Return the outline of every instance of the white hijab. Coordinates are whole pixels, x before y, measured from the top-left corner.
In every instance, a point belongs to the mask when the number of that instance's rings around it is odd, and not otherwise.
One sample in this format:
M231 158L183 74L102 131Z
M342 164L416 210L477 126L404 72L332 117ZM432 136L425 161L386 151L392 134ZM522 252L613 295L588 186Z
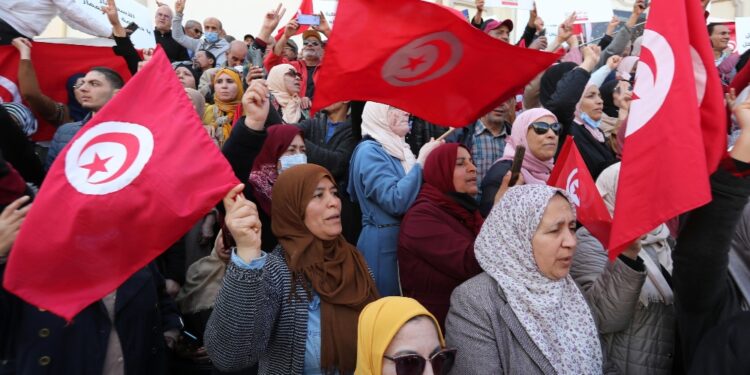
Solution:
M661 224L649 233L641 241L642 249L638 256L644 261L648 274L639 298L640 302L647 307L650 302L660 302L669 305L673 303L673 292L666 279L661 272L661 266L671 275L673 267L671 254L672 250L667 240L670 233L668 228L665 224ZM611 215L613 215L615 206L615 200L621 166L621 163L616 163L605 169L597 178L596 185Z
M388 154L400 160L405 173L409 172L417 161L409 146L405 141L404 137L400 137L391 130L388 121L388 115L389 105L373 102L366 102L362 116L362 136L369 136L382 145Z
M544 185L521 185L511 188L494 207L484 224L475 242L475 255L482 269L495 279L504 293L511 308L531 338L559 374L602 374L602 353L597 329L589 307L579 289L570 275L556 281L549 279L540 272L534 259L531 240L541 221L545 210L551 198L558 193L569 199L564 191Z

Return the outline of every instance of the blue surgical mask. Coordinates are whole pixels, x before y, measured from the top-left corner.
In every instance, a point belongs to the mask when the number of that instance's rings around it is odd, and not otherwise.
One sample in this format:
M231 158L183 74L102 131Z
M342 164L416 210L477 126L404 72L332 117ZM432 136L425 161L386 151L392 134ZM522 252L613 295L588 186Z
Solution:
M205 32L204 35L205 40L209 42L209 43L213 43L219 40L219 36L218 32Z
M581 116L582 121L591 127L595 128L599 128L601 121L602 120L597 121L593 120L587 113L582 113Z
M280 166L278 173L279 174L288 169L294 166L308 163L307 160L306 154L302 153L291 155L282 156L279 160Z

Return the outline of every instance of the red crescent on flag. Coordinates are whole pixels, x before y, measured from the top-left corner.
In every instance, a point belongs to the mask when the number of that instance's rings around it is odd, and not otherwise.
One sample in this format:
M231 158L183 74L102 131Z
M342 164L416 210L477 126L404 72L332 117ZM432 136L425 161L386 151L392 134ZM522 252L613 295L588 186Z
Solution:
M98 182L88 182L92 184L103 184L115 180L124 174L133 164L140 150L140 143L137 137L132 134L126 133L104 133L93 138L86 143L81 150L80 155L81 155L89 148L97 144L107 142L118 143L125 147L126 151L125 160L116 172L106 179Z
M427 46L433 46L438 49L438 54L432 65L424 72L418 75L410 77L403 77L395 76L394 78L408 83L420 80L428 77L438 71L449 63L452 54L451 47L445 40L439 39L428 41L416 48L414 50Z

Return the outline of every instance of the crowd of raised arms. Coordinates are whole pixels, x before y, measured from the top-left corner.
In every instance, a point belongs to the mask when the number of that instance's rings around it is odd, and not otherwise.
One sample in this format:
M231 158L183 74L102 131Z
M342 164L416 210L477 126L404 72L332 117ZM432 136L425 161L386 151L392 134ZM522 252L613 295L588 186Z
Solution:
M566 138L573 140L611 216L614 209L637 70L650 2L635 0L629 19L612 18L602 38L586 44L574 32L574 13L550 36L534 8L526 25L483 17L485 0L474 0L477 11L466 22L493 38L523 48L559 53L559 59L504 102L466 126L453 128L432 123L396 107L373 101L342 101L311 112L332 28L321 11L318 25L302 26L295 16L282 26L283 6L242 16L262 19L262 28L240 38L226 34L220 18L231 9L217 9L201 22L183 18L190 2L181 0L156 7L153 37L168 58L205 131L241 181L172 246L106 296L67 321L0 288L0 374L8 374L564 374L738 374L750 372L750 240L750 120L750 90L727 88L750 57L732 52L729 27L710 23L706 29L726 97L728 153L710 178L711 202L659 224L610 260L608 246L579 221L571 193L547 184ZM19 101L0 103L0 278L26 216L50 171L82 128L128 84L115 67L97 66L66 78L67 100L55 100L42 90L36 67L56 61L36 61L34 40L54 16L91 35L113 39L115 58L136 78L154 56L154 49L136 50L112 0L108 0L98 21L80 14L74 1L45 0L0 2L0 48L15 48L18 70ZM33 138L42 121L55 127L52 139ZM139 247L139 238L126 238L134 250ZM693 0L705 9L710 0ZM302 46L291 38L301 33Z

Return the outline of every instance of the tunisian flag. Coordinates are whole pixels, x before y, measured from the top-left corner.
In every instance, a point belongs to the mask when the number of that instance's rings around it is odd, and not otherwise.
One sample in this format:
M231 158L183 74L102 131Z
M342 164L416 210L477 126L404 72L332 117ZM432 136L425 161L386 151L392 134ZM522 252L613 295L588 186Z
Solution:
M4 287L28 302L70 320L84 308L116 289L130 276L155 258L183 235L238 182L225 158L207 136L195 111L163 51L159 49L149 63L99 112L76 135L54 162L12 249L5 274Z
M711 201L709 176L717 167L726 149L726 121L722 90L705 27L702 8L698 1L691 0L653 2L644 34L642 51L636 74L634 96L628 121L613 224L609 247L612 257L629 243L675 216Z
M603 244L608 244L611 226L611 217L590 173L572 137L568 137L558 157L557 161L548 181L548 185L557 187L566 190L572 199L577 211L577 220L585 227Z
M79 73L86 74L92 67L101 66L108 67L118 72L126 82L131 76L125 61L122 57L115 55L111 47L98 47L33 41L31 60L39 83L41 92L60 103L67 104L69 99L66 87L67 80L73 75ZM0 102L20 102L21 98L19 89L18 72L19 55L17 49L10 45L0 46L0 92ZM39 118L39 128L32 138L36 141L42 141L51 140L56 130L53 126Z
M324 63L320 66L312 110L317 111L335 102L349 100L368 100L392 105L433 123L455 126L463 126L472 123L523 88L528 82L558 59L559 55L517 47L492 38L469 24L444 7L419 0L349 0L339 2L335 27L326 47Z

